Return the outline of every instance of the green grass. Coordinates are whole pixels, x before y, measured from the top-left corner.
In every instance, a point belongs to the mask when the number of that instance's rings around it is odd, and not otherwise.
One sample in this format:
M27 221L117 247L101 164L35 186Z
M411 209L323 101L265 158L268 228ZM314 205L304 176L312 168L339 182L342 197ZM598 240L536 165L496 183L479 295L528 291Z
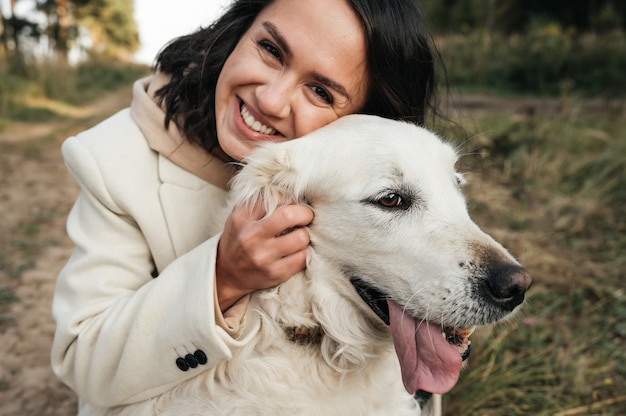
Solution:
M146 66L129 63L94 59L76 66L71 66L54 61L46 61L28 68L25 73L16 74L0 61L0 132L13 122L43 122L64 117L71 106L79 106L115 89L132 84L135 80L150 73L150 69Z
M626 273L626 133L622 105L620 110L592 111L581 107L559 112L538 111L530 115L516 116L488 113L473 120L461 120L460 125L467 126L467 140L463 148L468 152L460 167L474 173L473 179L489 181L507 191L509 196L498 202L480 197L481 187L470 184L468 191L471 211L476 221L485 229L499 229L505 245L524 248L515 253L534 275L534 284L522 313L512 321L495 328L492 333L484 330L475 337L468 368L455 389L445 397L447 415L626 415L626 287L623 280ZM459 129L449 128L447 134L459 137Z
M3 329L4 327L11 326L15 324L15 318L8 312L11 305L20 300L15 294L13 290L9 287L0 287L0 329Z
M462 35L449 35L439 37L437 42L440 48L453 85L478 90L496 90L501 92L556 96L562 95L605 96L622 97L626 92L626 79L623 75L623 69L626 65L626 35L623 31L617 30L602 34L589 33L580 34L564 28L554 23L538 24L522 34L505 35L495 32L475 30Z
M566 292L563 288L557 288L532 296L527 309L527 318L496 330L492 336L475 341L475 353L471 358L469 369L462 377L454 392L447 397L449 414L475 415L549 415L603 400L622 397L626 389L626 353L622 347L624 333L618 331L615 323L626 321L626 311L623 294L617 297L607 288L600 293L574 278L572 283L578 284ZM605 406L602 414L623 414L626 402L619 407Z

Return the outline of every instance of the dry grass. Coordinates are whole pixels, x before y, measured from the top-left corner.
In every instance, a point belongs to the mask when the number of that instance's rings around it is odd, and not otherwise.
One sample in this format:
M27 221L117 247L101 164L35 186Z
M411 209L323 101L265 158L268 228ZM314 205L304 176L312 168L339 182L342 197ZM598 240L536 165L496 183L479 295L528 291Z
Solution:
M461 112L461 122L470 137L463 146L468 154L461 163L471 172L468 193L472 213L479 224L507 245L534 275L535 282L523 312L507 324L476 334L468 367L456 388L446 398L446 415L625 415L626 409L626 291L623 280L626 273L626 210L626 132L624 103L609 103L598 108L586 107L580 102L550 107L536 100L533 105L519 105L513 114L502 108L487 109L470 118ZM446 133L459 136L459 130L447 129Z

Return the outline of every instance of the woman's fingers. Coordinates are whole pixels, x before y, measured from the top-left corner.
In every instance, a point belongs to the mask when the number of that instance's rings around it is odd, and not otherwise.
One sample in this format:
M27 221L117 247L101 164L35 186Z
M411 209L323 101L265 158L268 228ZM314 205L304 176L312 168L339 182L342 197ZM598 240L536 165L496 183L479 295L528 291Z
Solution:
M218 247L217 263L216 268L218 291L221 306L231 303L227 298L233 299L259 289L264 289L278 285L305 268L310 235L305 227L313 220L313 211L308 207L300 205L289 205L278 207L267 219L261 203L256 206L235 208L227 220Z

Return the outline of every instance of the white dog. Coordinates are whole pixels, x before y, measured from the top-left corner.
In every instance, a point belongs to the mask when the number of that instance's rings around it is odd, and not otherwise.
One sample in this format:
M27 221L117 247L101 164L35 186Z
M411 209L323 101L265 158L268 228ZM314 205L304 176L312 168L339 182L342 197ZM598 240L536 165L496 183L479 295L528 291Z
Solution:
M286 199L311 206L316 216L308 228L311 238L307 269L280 286L253 294L246 318L246 331L255 335L246 346L235 352L232 359L202 373L161 396L120 410L114 414L205 415L342 415L420 415L420 407L412 394L418 391L442 394L454 387L469 346L468 336L475 326L497 322L512 313L523 300L532 278L503 247L479 229L469 218L460 188L463 180L454 167L457 157L454 148L426 130L410 124L370 116L350 115L296 141L264 144L251 155L232 185L232 204L248 204L262 198L270 211Z

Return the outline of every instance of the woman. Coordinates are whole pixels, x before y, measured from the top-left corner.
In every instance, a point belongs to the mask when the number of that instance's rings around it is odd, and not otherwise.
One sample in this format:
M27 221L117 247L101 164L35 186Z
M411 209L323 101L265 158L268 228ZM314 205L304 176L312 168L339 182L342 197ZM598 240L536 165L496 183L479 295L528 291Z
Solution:
M231 356L231 351L246 342L245 313L250 292L275 286L304 268L309 237L305 227L314 217L308 207L291 205L279 208L265 221L256 221L265 215L261 207L233 211L222 228L216 214L225 201L227 183L234 173L233 161L240 162L263 140L291 140L316 129L344 115L360 112L423 123L432 106L435 75L433 51L415 0L236 0L214 25L173 41L158 56L156 74L135 84L131 106L93 128L67 140L62 149L68 168L82 188L68 219L68 232L77 247L58 279L53 308L57 326L51 359L55 373L79 395L82 415L93 409L127 404L151 398Z

